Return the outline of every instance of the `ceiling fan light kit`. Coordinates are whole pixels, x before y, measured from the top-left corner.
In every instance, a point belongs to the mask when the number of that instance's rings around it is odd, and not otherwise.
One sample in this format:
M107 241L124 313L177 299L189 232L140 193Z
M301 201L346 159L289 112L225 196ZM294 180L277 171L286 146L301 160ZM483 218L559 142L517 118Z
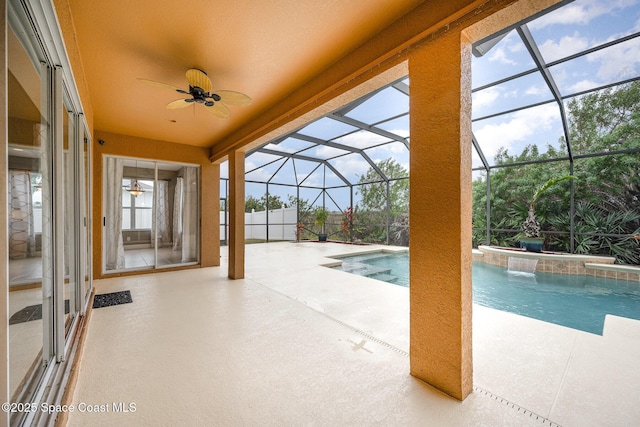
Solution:
M205 109L217 117L222 118L229 117L231 112L227 105L244 106L251 104L252 100L249 96L239 92L226 90L213 90L211 81L205 72L201 70L193 68L186 71L186 79L189 85L189 91L171 85L146 79L138 78L142 81L156 86L165 87L190 96L190 98L181 98L168 103L165 108L172 109L177 109L186 107L195 104L199 104L204 105Z

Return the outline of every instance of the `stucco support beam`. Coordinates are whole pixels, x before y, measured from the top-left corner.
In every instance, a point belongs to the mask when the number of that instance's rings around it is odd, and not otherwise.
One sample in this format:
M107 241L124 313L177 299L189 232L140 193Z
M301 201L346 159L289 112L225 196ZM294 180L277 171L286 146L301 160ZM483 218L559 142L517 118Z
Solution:
M473 17L468 16L460 26L452 25L432 40L415 47L409 54L409 74L411 82L410 108L411 112L410 248L410 368L412 374L461 401L471 392L473 388L471 318L472 313L471 272L471 113L471 44L555 4L558 0L504 2L496 0L480 5Z
M201 234L202 238L201 242L205 242L208 244L201 244L201 263L202 267L219 266L220 264L220 164L216 163L206 168L202 168L200 200L202 201L201 214L201 221L202 227ZM205 198L205 192L209 194Z
M471 143L471 80L470 68L471 44L465 43L461 52L460 32L452 32L439 38L438 43L426 44L412 53L409 62L411 89L410 224L411 267L410 272L410 356L411 374L462 401L473 388L471 333L472 299L471 290Z
M244 208L245 200L245 155L244 151L237 150L228 155L229 179L229 224L230 228L229 232L228 277L232 279L244 279L245 239Z

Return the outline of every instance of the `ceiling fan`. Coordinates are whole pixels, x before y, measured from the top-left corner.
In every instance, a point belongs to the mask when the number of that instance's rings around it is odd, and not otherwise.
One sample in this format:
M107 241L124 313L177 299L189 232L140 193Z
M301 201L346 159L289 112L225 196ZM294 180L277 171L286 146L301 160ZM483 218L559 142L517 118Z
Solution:
M192 68L186 71L186 79L189 85L189 89L185 90L175 86L152 80L142 78L138 78L140 81L157 86L168 88L182 94L189 95L189 98L181 98L167 104L165 108L172 109L177 109L187 107L194 104L202 104L207 111L220 118L227 118L230 114L230 110L227 105L244 106L251 104L252 100L249 96L239 92L226 90L213 90L211 81L205 72L199 69Z

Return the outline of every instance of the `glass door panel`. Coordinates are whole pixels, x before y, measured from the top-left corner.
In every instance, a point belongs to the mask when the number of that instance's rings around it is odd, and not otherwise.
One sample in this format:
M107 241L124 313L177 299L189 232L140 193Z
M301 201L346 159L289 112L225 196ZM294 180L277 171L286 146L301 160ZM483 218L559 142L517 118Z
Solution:
M155 243L157 264L158 267L181 263L181 249L178 245L174 244L174 218L176 221L180 218L174 216L176 212L174 205L176 198L176 189L178 182L178 172L182 165L157 162L157 188L155 202L155 208L153 212L153 226L152 237Z
M91 160L89 148L90 148L90 141L89 136L84 130L81 145L83 153L82 156L83 169L81 187L83 189L84 199L81 205L81 210L84 217L81 226L84 232L81 238L81 246L80 253L84 254L82 277L83 275L83 292L85 297L84 301L88 301L91 288L91 258L90 254L92 253L90 228L91 208L90 198L91 190L90 168Z
M199 255L199 231L198 168L174 163L158 163L157 174L157 189L156 208L154 212L154 235L157 251L157 266L162 267L197 262Z
M49 82L47 66L34 66L14 32L10 28L7 41L8 49L8 190L9 312L9 344L10 394L12 402L29 402L31 386L38 381L52 354L51 336L52 330L52 239L51 217L52 213L51 194L51 151L46 94Z
M121 230L125 260L125 269L138 269L155 268L155 253L152 236L153 228L153 214L155 195L155 162L132 159L124 159L123 164L122 193L122 225Z
M68 333L71 325L77 311L76 302L76 292L78 284L77 273L76 217L77 194L75 190L76 176L76 164L75 160L77 144L75 132L76 126L75 117L68 105L66 99L62 106L63 128L63 172L62 195L64 210L64 278L63 287L65 337Z
M198 197L199 191L199 182L198 175L199 169L196 167L186 166L180 169L180 173L182 180L181 203L178 207L181 211L180 215L182 219L181 228L181 263L193 263L199 261L199 201Z

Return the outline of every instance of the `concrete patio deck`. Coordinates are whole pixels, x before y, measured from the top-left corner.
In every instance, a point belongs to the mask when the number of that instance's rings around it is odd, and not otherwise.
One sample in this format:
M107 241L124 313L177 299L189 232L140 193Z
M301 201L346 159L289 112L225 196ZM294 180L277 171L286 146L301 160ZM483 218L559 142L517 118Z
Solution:
M474 393L461 403L408 375L409 289L320 266L331 261L328 256L381 248L314 242L246 245L246 279L233 281L228 279L225 252L220 267L94 281L97 294L130 289L134 303L94 310L88 328L73 405L107 405L108 411L70 413L68 426L101 425L324 425L445 426L514 425L615 426L634 425L640 418L640 368L640 322L608 316L603 337L479 306L473 305ZM136 412L114 412L112 403L134 404Z

